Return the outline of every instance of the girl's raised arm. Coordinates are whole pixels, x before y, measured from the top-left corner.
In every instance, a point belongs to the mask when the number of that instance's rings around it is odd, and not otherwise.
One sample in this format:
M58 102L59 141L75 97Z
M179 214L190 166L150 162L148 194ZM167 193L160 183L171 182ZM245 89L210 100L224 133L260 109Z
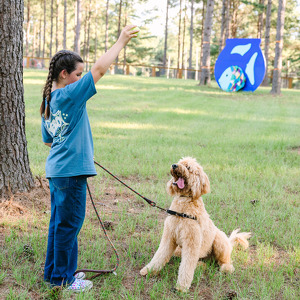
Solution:
M103 77L106 72L110 66L114 61L122 49L125 47L132 37L137 37L136 32L137 34L138 30L131 30L137 25L128 25L126 26L125 26L120 35L116 43L104 54L98 59L91 69L91 72L95 83L102 77Z

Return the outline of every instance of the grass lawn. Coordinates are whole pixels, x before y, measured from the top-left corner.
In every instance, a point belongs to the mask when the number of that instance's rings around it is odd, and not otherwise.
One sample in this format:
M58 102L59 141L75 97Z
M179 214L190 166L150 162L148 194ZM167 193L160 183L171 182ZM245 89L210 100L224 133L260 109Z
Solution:
M165 186L170 177L170 166L184 156L195 157L210 177L211 193L203 197L206 208L215 224L228 235L236 228L252 232L249 250L234 249L233 255L234 273L229 275L220 274L218 265L212 260L208 260L206 266L197 267L190 291L186 294L174 292L180 260L173 257L158 276L142 278L138 271L149 262L159 245L165 214L150 206L99 168L97 176L89 180L98 210L103 220L111 223L112 227L108 232L120 256L120 266L117 271L117 276L110 274L101 276L94 280L94 288L85 294L71 295L64 291L56 298L65 299L233 299L234 295L239 299L299 299L299 262L300 258L299 235L300 169L300 90L282 90L282 96L274 97L269 94L270 88L260 88L253 93L224 93L214 83L212 87L199 87L195 81L185 80L106 75L97 85L98 92L87 104L94 139L95 159L143 195L156 202L159 206L168 208L172 200L166 193ZM26 110L26 129L31 168L34 175L40 178L42 185L33 193L16 197L14 213L6 212L0 220L0 299L54 299L42 281L49 217L49 193L44 172L45 161L49 150L41 141L39 108L41 101L41 90L46 78L45 71L25 70L24 78ZM79 268L105 269L113 267L116 261L114 253L97 222L95 214L88 199L88 205L85 223L79 237Z

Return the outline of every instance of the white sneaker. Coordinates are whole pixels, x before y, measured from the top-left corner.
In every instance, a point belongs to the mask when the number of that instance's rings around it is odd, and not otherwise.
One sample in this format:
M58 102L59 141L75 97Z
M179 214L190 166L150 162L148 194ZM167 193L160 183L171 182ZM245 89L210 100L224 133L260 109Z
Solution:
M91 281L87 280L78 279L76 278L72 284L67 288L67 290L77 292L83 292L92 288L93 284Z
M84 272L80 272L76 274L75 274L74 278L75 276L75 279L84 279L86 276Z

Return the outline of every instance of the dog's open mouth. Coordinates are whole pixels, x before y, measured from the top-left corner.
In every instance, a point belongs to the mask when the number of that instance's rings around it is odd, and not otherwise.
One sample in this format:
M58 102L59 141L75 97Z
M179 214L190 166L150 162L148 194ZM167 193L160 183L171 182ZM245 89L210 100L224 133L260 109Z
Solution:
M185 183L183 178L181 177L180 176L176 182L173 182L173 184L178 186L178 188L183 189L185 187Z

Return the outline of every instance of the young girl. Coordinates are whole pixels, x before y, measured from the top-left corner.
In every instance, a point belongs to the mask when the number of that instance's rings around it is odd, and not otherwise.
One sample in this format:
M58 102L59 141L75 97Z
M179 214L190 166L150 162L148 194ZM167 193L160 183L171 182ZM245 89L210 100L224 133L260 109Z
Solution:
M93 143L90 125L86 108L86 102L96 93L95 84L106 72L109 67L132 37L136 37L137 29L133 30L134 25L128 25L123 29L117 42L103 55L99 58L88 73L81 78L84 67L83 61L79 55L73 52L64 50L60 51L53 56L50 63L48 77L43 92L43 99L40 110L42 118L42 135L44 143L51 148L46 164L46 177L48 178L51 196L51 216L49 226L47 252L44 273L44 280L54 286L66 286L68 290L83 291L92 288L92 282L84 279L85 273L73 275L76 270L78 253L77 236L82 226L85 216L87 177L97 175L93 160Z

